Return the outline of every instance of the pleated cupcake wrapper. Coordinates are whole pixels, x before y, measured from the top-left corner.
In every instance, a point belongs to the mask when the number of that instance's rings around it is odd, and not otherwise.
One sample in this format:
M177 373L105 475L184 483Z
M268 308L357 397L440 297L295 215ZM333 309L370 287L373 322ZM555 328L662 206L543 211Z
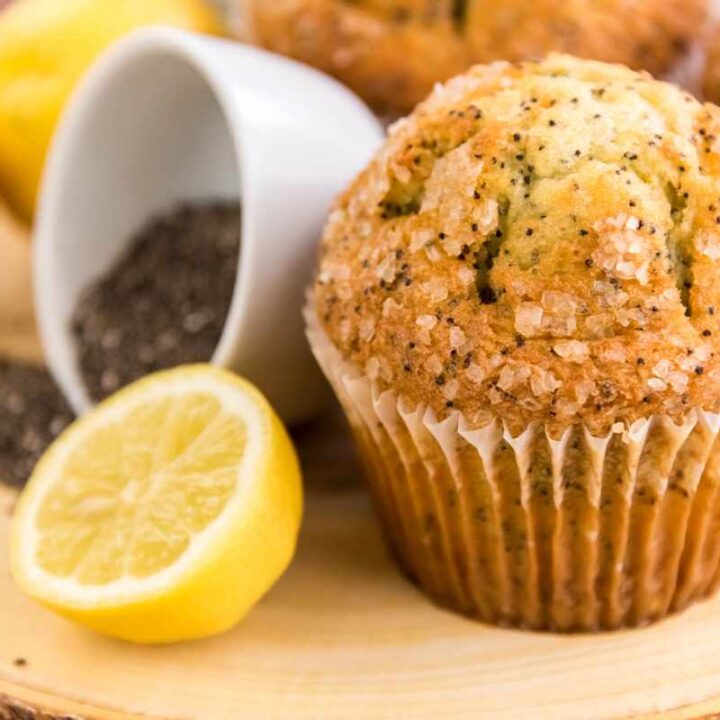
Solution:
M308 337L314 353L343 406L354 432L383 530L402 568L439 604L494 624L569 631L641 625L662 617L714 591L720 581L720 472L719 415L694 409L681 426L664 416L651 416L618 433L596 438L583 424L573 425L556 440L538 423L514 438L497 418L484 427L473 428L458 411L439 421L428 408L410 405L391 391L382 392L362 370L344 360L321 328L310 301L305 311Z

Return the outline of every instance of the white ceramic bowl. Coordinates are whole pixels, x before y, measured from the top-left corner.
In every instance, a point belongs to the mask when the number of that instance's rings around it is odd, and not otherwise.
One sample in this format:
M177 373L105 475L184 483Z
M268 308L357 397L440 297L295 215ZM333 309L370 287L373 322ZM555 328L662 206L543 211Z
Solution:
M54 139L43 182L34 243L36 307L45 354L52 373L76 411L83 413L91 404L80 375L70 321L79 293L113 263L133 234L152 216L181 201L220 198L242 201L242 243L234 295L225 327L212 361L246 376L265 392L285 421L292 422L310 417L321 405L325 389L305 341L301 313L304 289L309 282L320 231L332 199L366 163L384 135L378 121L355 96L331 78L293 61L235 43L164 28L152 28L133 33L106 52L85 78L71 100Z

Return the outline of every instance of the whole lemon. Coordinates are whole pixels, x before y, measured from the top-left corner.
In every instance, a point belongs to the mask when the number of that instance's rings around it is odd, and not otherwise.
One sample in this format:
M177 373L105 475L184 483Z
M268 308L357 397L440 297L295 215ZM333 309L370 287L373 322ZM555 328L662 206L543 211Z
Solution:
M31 222L47 149L62 108L78 80L100 52L119 37L141 26L152 24L163 24L201 32L217 34L221 33L221 23L216 13L203 0L16 0L0 13L0 194L20 218Z

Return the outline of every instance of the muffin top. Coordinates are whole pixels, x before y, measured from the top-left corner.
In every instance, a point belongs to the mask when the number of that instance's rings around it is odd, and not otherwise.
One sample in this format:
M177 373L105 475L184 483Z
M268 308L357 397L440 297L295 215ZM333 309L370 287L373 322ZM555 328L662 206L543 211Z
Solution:
M540 63L480 65L440 87L408 118L395 124L381 152L338 200L325 229L315 290L317 316L342 355L376 381L380 389L392 388L410 404L428 404L440 418L455 409L477 426L499 415L514 433L539 420L556 430L580 419L596 432L657 413L679 420L695 407L720 411L720 109L700 103L677 88L621 67L553 54Z
M334 73L377 108L406 112L427 95L435 82L442 81L476 63L501 59L514 61L537 58L552 50L606 61L622 63L658 74L668 71L699 34L706 17L707 0L463 0L301 0L253 0L255 35L262 44Z

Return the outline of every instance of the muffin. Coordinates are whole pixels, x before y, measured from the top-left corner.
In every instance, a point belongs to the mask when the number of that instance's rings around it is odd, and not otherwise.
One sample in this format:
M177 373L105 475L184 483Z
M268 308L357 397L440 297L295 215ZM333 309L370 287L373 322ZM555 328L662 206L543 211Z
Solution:
M476 62L532 59L554 50L602 60L622 63L658 74L665 73L681 58L704 25L707 0L578 0L569 3L552 0L473 0L464 3L447 0L360 0L350 3L343 0L252 0L251 12L256 38L260 44L318 67L340 78L380 111L407 112L432 89L434 83L445 80Z
M720 25L714 25L708 35L708 40L706 48L706 52L707 56L703 81L703 94L706 99L713 102L720 102L720 41Z
M669 85L623 67L552 54L541 62L478 66L440 87L407 118L397 123L377 156L339 199L324 231L318 272L306 314L309 340L353 427L385 532L402 567L437 603L489 623L564 631L590 630L646 624L713 592L720 581L720 450L716 441L720 418L720 111Z

